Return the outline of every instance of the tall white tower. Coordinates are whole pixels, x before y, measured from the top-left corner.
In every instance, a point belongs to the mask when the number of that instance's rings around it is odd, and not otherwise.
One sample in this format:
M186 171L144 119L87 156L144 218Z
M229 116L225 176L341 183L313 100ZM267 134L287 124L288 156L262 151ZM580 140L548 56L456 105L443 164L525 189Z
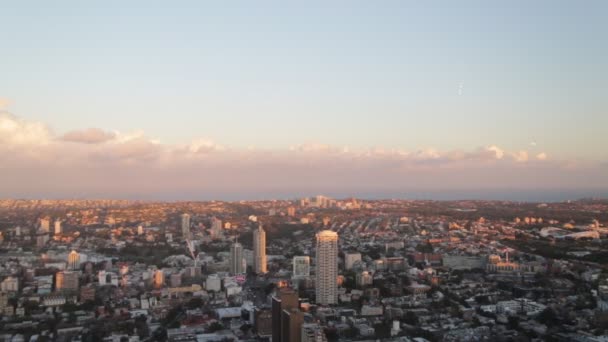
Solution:
M244 273L243 262L243 248L241 244L236 241L230 248L230 273L234 275Z
M185 239L190 239L190 215L185 213L181 215L181 223L182 237Z
M261 222L253 233L254 262L253 263L254 272L258 274L262 274L267 273L266 243L266 234L263 228Z
M325 230L316 234L316 303L322 305L337 304L337 299L338 253L338 234L330 230Z
M62 234L62 224L61 220L57 219L54 223L54 233L55 235L60 234Z

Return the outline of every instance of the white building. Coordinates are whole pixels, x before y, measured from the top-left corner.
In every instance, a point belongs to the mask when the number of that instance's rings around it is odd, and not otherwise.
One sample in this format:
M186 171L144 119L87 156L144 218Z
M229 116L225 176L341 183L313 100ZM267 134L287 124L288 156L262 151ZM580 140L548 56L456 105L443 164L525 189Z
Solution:
M296 278L309 277L310 275L310 257L308 256L295 256L293 259L293 277Z
M523 313L529 316L540 314L546 307L545 305L523 298L519 298L514 300L506 301L501 301L496 304L496 312L500 314L518 314Z
M330 230L325 230L316 234L316 300L317 304L324 305L336 304L338 299L337 287L338 265L337 259L338 257L338 234Z
M206 278L205 287L206 290L209 291L219 292L221 290L222 282L220 277L216 274L211 274Z

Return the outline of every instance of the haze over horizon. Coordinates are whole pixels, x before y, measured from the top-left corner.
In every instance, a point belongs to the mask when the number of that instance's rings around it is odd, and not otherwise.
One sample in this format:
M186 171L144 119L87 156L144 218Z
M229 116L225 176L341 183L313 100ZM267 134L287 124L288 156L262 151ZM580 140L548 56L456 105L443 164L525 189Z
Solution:
M501 199L546 201L608 196L608 99L608 44L607 2L590 1L581 6L573 3L548 1L490 4L479 1L442 2L429 6L389 1L380 7L363 2L288 4L277 2L241 3L237 6L186 1L172 7L146 2L84 4L77 1L39 2L35 5L15 2L0 4L0 31L6 32L0 66L0 198L112 198L172 200L285 198L322 193L337 197L465 199Z

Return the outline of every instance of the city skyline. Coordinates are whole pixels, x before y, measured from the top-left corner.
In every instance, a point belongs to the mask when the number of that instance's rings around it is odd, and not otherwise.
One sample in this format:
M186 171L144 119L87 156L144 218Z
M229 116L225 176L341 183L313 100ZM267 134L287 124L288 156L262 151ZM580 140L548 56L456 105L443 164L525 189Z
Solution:
M396 0L214 2L210 1L0 1L0 162L0 342L202 342L316 342L563 341L608 342L608 43L608 0L551 0L495 2L478 0L420 2Z

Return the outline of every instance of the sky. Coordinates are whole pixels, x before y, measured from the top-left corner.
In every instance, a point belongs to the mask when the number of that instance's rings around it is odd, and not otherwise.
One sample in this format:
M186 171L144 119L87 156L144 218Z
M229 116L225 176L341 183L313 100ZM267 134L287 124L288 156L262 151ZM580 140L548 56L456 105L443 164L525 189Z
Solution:
M483 197L523 199L548 197L557 198L608 193L608 96L608 3L604 1L512 1L506 2L468 1L386 1L282 2L128 1L0 1L0 197L110 197L144 199L193 199L289 196L319 192L340 196L353 195L443 198Z

